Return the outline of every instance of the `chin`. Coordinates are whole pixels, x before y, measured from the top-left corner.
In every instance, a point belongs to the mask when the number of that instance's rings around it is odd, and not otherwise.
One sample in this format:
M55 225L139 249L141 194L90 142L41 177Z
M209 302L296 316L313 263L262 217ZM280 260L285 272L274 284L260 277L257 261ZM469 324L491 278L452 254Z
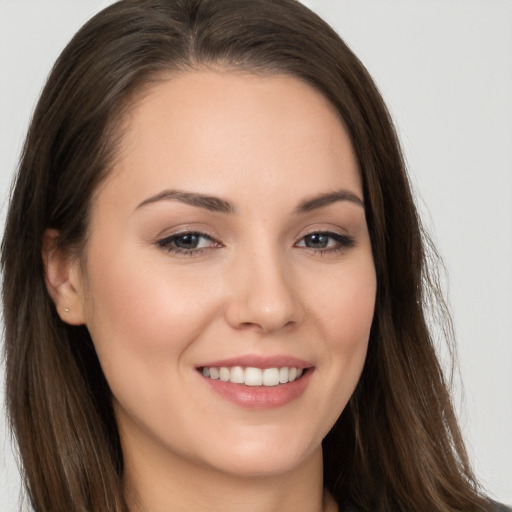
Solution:
M270 440L260 440L248 439L244 442L233 443L229 446L219 447L214 451L209 451L205 458L208 465L224 473L248 478L253 477L261 478L280 475L294 471L301 467L310 459L318 457L321 462L321 443L308 443L285 436L287 440L281 437Z

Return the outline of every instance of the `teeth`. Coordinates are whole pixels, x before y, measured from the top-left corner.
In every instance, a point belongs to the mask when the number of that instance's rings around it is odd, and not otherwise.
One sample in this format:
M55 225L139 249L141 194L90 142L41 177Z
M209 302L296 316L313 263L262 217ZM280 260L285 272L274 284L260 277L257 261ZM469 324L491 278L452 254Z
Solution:
M263 381L263 385L266 386L275 386L279 384L279 369L277 368L272 368L268 369L264 369L262 373Z
M261 369L249 367L245 369L244 379L246 386L261 386L263 383L263 373Z
M242 367L238 366L231 368L230 377L230 381L233 383L239 383L243 384L244 382L244 371Z
M202 374L212 379L241 384L254 387L261 386L269 387L292 382L302 376L305 371L301 368L292 367L272 368L263 369L252 367L242 368L240 365L233 367L202 367Z

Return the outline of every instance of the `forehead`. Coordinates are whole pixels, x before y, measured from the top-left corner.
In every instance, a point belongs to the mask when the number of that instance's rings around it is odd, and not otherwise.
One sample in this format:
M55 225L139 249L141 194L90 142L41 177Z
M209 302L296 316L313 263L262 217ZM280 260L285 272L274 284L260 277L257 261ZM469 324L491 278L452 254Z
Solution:
M180 74L155 83L134 105L126 119L122 142L108 183L117 180L116 187L133 194L132 202L167 188L192 189L197 192L242 198L248 193L271 185L277 190L285 186L291 196L296 185L309 186L311 194L332 189L351 187L354 191L361 192L360 175L350 140L337 112L324 96L299 79L283 75L259 75L225 71L194 71Z

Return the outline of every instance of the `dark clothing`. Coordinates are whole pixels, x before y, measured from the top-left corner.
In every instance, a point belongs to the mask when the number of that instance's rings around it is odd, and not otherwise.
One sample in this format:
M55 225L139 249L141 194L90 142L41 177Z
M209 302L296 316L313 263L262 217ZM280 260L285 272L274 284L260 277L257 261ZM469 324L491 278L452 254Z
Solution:
M493 502L493 503L495 507L494 512L512 512L512 508L509 507L499 503Z
M512 512L512 508L496 502L492 501L490 502L493 506L492 512ZM343 509L344 510L339 512L362 512L356 507L352 506L348 506Z

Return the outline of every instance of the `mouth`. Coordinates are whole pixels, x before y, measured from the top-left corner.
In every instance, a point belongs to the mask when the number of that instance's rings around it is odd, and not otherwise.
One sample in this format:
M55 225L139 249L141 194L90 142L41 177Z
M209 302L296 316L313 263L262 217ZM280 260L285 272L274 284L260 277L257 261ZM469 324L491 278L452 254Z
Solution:
M218 380L235 384L239 384L250 387L272 387L290 383L300 379L308 369L299 367L289 366L265 368L234 366L230 367L224 366L219 367L215 366L205 366L198 369L204 377L214 380Z
M305 392L315 373L315 366L306 361L292 357L284 356L266 357L249 355L218 361L205 363L195 368L197 373L203 381L214 394L223 398L239 407L251 409L275 409L292 403L299 399Z

